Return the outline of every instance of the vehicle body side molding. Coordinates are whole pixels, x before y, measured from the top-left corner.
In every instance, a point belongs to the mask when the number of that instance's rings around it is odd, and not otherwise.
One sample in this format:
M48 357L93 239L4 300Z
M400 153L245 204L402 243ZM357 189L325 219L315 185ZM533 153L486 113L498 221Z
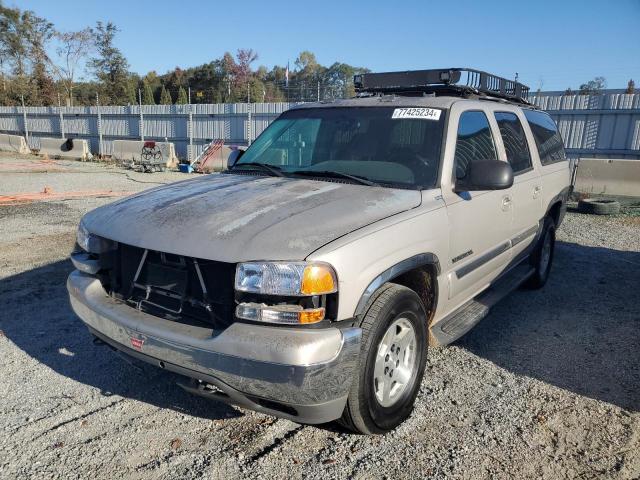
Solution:
M419 267L427 265L433 265L436 270L436 275L439 275L441 271L439 259L434 253L421 253L406 259L396 264L384 271L372 280L361 296L355 311L354 316L362 315L368 302L375 291L388 281L402 274Z

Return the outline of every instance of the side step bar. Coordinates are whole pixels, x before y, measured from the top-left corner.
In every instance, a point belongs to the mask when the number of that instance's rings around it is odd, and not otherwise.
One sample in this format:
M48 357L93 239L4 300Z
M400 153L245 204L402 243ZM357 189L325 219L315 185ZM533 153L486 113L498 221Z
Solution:
M520 287L534 272L534 268L527 264L521 264L500 277L497 281L476 297L465 304L431 327L431 332L440 345L448 345L461 337L488 315L490 308L496 304L510 293Z

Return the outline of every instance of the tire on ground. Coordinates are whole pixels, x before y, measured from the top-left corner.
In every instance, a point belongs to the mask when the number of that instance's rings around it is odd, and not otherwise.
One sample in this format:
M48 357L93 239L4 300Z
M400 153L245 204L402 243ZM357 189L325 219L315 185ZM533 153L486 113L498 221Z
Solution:
M578 210L584 213L600 215L610 215L620 213L620 203L617 201L609 199L584 199L579 201L578 206Z
M387 283L381 287L371 299L365 314L360 323L362 330L362 336L359 366L353 381L343 415L339 422L348 429L363 434L378 434L392 430L408 418L412 411L424 372L426 363L428 338L426 313L420 297L411 289L397 284ZM415 360L411 377L398 400L388 407L384 407L378 402L374 389L374 376L375 360L378 353L378 347L389 326L398 318L405 318L410 322L414 330L416 339Z

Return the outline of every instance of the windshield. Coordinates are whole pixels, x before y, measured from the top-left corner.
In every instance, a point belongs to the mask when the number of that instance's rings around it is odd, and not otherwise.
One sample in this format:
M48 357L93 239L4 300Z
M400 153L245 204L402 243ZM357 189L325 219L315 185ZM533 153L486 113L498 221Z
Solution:
M234 169L243 165L259 163L277 168L283 174L325 177L329 176L356 177L384 186L425 189L433 187L437 179L445 115L442 110L429 108L363 107L335 108L312 108L293 110L284 113L267 128L236 163Z

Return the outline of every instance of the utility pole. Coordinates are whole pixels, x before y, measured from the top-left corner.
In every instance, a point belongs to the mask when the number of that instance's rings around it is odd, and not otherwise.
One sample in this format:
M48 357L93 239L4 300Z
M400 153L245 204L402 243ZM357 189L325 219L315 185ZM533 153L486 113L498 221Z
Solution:
M191 102L191 89L189 85L188 90L188 103L190 106Z
M144 120L142 108L142 100L141 89L138 89L139 97L139 110L140 126L139 124L140 135L141 141L144 142Z

